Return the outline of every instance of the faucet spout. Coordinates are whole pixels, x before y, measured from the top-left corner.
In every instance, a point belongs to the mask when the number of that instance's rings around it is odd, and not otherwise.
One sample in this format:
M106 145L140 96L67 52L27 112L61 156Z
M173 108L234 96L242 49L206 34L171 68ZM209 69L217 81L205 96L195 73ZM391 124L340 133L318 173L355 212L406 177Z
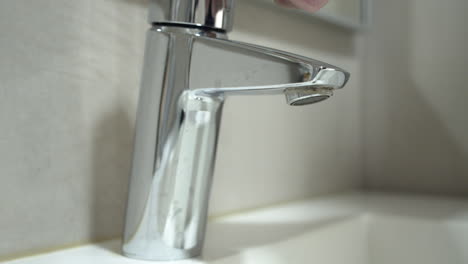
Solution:
M227 40L225 33L219 30L211 30L204 27L183 26L178 22L173 24L158 23L148 32L134 143L134 151L122 251L129 257L152 260L171 260L192 257L200 254L203 245L218 133L223 103L226 97L233 95L284 94L289 105L301 105L315 103L330 97L335 89L343 88L350 75L340 68L318 61L278 50ZM157 5L168 1L151 1Z
M349 79L349 73L335 66L316 60L271 48L219 38L201 37L195 37L192 55L191 66L190 89L194 90L207 95L221 94L228 95L285 94L287 102L291 105L300 105L318 102L332 96L333 90L342 88ZM217 72L217 76L211 76L206 72ZM206 60L210 56L216 57L214 61Z

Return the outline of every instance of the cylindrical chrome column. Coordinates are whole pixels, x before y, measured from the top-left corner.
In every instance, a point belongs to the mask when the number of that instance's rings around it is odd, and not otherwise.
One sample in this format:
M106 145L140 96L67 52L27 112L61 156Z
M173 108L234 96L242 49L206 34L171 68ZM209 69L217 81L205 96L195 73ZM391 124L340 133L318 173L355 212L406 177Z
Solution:
M208 206L209 190L211 186L219 122L224 99L217 96L205 96L197 95L190 90L190 63L193 45L193 35L208 35L214 37L225 37L224 32L232 30L233 0L150 0L149 22L157 26L148 32L145 58L136 127L133 159L126 216L123 249L125 255L135 258L153 260L172 260L193 257L200 254L203 244ZM169 32L160 29L165 26L181 29Z
M204 238L209 196L213 171L219 122L223 101L222 97L198 95L189 89L189 77L190 63L194 34L203 34L203 30L196 33L194 29L187 29L186 34L182 28L176 32L166 32L154 27L147 35L146 52L139 103L134 144L134 155L130 181L123 246L123 253L130 257L151 260L172 260L198 256L201 252Z

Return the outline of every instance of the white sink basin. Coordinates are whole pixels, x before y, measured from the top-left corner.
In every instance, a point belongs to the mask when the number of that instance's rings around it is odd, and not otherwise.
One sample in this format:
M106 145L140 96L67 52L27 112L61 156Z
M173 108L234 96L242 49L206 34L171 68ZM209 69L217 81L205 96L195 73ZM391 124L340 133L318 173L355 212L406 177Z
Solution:
M331 221L315 227L298 232L291 230L291 236L287 236L274 242L259 243L230 256L207 262L220 264L241 263L245 264L262 263L276 264L283 263L354 264L468 264L468 222L447 222L435 220L369 214L359 217ZM264 229L265 236L270 236L274 240L274 236L267 232L278 232L277 227L267 225ZM240 231L237 236L243 236L251 233L247 231ZM233 227L233 232L240 227ZM261 224L256 227L262 229Z
M351 194L312 200L216 219L209 224L203 258L166 263L188 264L199 263L234 264L282 264L286 263L351 264L468 264L468 200L446 200L423 197L409 197L382 195ZM122 257L119 253L119 241L112 241L106 243L81 247L8 262L8 264L65 263L69 264L80 263L120 264L129 263L149 263Z
M397 263L408 264L468 264L468 220L462 221L454 221L401 217L378 216L370 217L367 227L368 231L368 237L367 241L368 249L368 263L383 264Z

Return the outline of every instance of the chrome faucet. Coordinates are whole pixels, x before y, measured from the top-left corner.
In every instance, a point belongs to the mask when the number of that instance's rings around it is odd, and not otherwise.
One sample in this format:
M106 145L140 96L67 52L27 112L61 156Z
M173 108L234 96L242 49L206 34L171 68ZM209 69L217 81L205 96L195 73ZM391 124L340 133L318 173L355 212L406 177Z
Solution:
M224 100L231 95L284 94L289 105L302 105L315 103L330 97L335 89L343 88L350 75L342 69L322 62L274 49L228 40L226 33L232 28L233 0L151 0L149 18L152 27L147 34L145 57L137 118L132 166L123 243L123 251L126 256L150 260L172 260L198 256L202 250L220 119Z

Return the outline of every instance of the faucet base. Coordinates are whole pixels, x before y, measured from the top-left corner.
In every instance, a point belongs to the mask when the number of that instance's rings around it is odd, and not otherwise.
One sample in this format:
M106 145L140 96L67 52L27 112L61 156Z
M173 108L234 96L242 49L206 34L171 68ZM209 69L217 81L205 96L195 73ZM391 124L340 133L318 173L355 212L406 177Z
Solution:
M189 250L177 250L173 249L161 250L159 246L157 251L151 250L146 251L142 255L140 251L136 254L132 252L128 252L124 250L122 251L123 255L130 258L151 261L175 261L190 258L195 258L200 256L202 251L201 248L194 250L195 249Z

